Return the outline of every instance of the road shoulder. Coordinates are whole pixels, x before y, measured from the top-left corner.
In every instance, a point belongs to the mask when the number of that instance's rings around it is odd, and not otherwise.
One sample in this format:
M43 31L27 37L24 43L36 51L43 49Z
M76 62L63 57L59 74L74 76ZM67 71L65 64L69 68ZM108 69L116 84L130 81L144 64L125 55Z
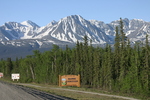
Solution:
M20 83L16 83L19 85L27 86L35 88L43 89L47 89L48 88L52 90L56 90L67 91L77 93L84 94L88 94L98 96L99 95L100 96L104 96L112 98L124 99L129 100L140 100L138 99L137 99L129 97L120 96L107 94L94 92L84 91L79 90L69 89L58 87L60 88L56 87L51 87L36 85L32 84Z

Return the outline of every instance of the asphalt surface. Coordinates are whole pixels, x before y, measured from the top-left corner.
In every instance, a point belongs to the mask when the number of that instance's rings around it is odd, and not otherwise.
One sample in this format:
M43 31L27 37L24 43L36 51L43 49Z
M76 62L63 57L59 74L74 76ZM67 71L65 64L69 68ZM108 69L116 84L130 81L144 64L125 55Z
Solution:
M66 97L59 96L51 94L38 90L29 88L24 86L18 85L16 85L8 83L1 81L0 82L0 100L73 100L73 99Z

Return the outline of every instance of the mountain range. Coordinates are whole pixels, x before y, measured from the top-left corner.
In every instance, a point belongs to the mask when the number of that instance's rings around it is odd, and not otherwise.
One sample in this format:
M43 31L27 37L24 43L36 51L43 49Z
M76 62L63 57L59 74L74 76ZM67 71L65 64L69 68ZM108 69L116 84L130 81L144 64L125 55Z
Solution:
M115 27L119 25L119 20L113 21L111 23L107 23L107 24L102 21L94 20L87 20L82 17L83 16L77 15L72 15L61 19L58 21L53 21L48 24L45 26L41 27L39 26L35 23L29 20L20 23L16 22L7 22L3 24L5 25L0 26L0 52L1 58L5 57L9 57L11 54L14 58L15 57L19 54L19 55L24 53L26 55L28 51L28 54L31 54L32 50L38 49L39 50L46 50L51 48L53 44L59 45L60 47L64 47L65 45L74 46L77 41L82 42L85 35L87 35L89 40L92 40L92 44L95 45L114 44L115 34ZM121 20L123 20L124 27L124 31L127 37L130 39L131 43L135 43L137 41L145 41L146 34L150 34L150 23L140 19L134 19L130 20L126 18Z

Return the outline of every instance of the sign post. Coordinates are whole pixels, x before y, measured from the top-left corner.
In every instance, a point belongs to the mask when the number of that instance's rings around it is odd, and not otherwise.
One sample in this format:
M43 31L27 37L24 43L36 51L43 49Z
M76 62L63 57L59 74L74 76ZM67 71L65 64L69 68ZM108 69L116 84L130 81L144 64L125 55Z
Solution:
M17 82L20 78L20 74L18 73L15 73L11 74L11 77L13 81L16 79L17 79Z
M80 87L80 75L62 75L64 76L59 75L59 84L60 88L62 86L75 86Z

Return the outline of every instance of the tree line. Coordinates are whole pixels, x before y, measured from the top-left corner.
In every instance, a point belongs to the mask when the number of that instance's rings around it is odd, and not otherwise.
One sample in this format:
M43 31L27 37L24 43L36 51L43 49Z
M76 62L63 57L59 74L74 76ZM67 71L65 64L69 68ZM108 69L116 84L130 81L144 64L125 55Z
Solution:
M116 27L116 32L115 43L113 48L108 43L104 48L100 47L92 47L92 41L88 40L88 36L84 36L84 42L77 42L75 47L71 49L66 45L65 51L58 46L53 44L53 48L50 50L42 53L37 50L33 51L34 55L29 55L24 58L17 59L13 62L10 57L6 60L0 60L0 71L4 73L4 77L10 77L11 73L20 73L20 82L30 82L45 83L58 85L58 75L80 74L81 78L81 86L84 86L94 88L102 89L106 90L126 93L141 94L146 96L150 96L150 49L148 41L148 35L146 36L146 40L144 44L137 43L133 46L131 46L130 40L126 37L123 28L123 22L120 18L120 25Z

